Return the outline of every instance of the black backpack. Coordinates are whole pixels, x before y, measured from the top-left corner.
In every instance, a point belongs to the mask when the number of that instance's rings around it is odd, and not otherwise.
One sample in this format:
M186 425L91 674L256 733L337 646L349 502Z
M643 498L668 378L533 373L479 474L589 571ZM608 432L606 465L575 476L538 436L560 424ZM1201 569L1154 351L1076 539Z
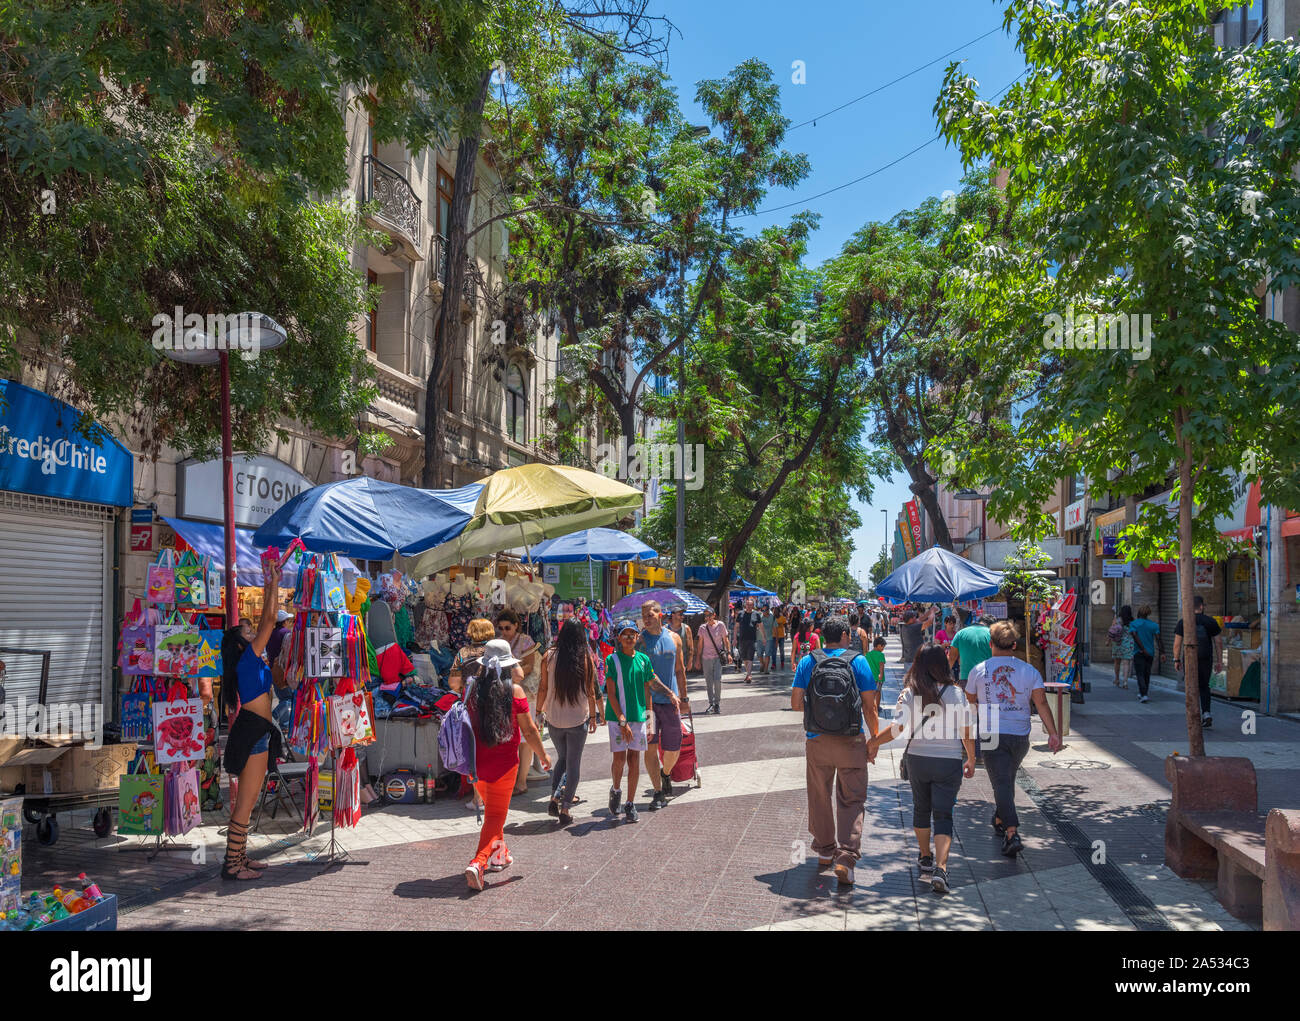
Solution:
M857 736L863 733L863 721L861 709L861 694L857 687L851 656L829 656L823 649L812 651L814 665L804 699L804 726L807 733L847 736Z

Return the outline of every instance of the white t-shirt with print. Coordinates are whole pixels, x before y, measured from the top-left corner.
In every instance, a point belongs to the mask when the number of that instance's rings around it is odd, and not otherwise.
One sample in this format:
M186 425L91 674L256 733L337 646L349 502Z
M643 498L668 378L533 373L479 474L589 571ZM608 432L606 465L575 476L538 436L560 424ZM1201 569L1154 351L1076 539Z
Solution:
M978 664L971 669L966 686L967 693L976 693L980 707L978 712L981 737L992 733L1025 736L1031 733L1030 704L1033 690L1043 688L1043 677L1037 669L1020 659L1008 656L995 656Z

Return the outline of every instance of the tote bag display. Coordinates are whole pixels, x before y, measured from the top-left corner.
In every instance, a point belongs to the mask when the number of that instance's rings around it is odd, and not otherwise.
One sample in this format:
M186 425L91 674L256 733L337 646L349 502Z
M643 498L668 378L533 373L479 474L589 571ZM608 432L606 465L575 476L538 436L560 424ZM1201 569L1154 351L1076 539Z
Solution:
M174 550L164 550L159 553L156 563L148 568L146 602L158 604L175 604L175 583L174 572L176 560Z
M198 608L206 605L206 570L192 551L187 551L182 556L173 573L174 581L175 602L178 607Z
M194 671L187 676L215 679L222 677L221 647L223 635L222 630L201 628L198 632L198 644L194 660Z
M137 678L133 683L129 691L123 694L121 710L121 733L124 740L149 741L153 732L153 700L152 685L147 679Z
M124 675L133 676L151 675L155 672L153 668L154 646L154 626L147 624L126 626L122 628L120 665Z
M154 628L154 675L165 677L191 677L197 669L200 640L199 628L194 625L182 623L157 624Z
M164 818L164 779L163 775L139 774L122 775L119 782L118 833L125 835L156 835L162 833Z
M202 716L202 703L200 699L179 698L168 701L155 701L153 708L155 757L160 765L181 762L202 760L204 753L204 734Z
M202 823L199 793L199 773L195 767L169 771L165 776L164 788L165 794L164 823L164 834L170 836L183 835Z
M343 631L340 627L324 627L314 626L307 629L306 661L306 672L308 677L342 677L344 664Z

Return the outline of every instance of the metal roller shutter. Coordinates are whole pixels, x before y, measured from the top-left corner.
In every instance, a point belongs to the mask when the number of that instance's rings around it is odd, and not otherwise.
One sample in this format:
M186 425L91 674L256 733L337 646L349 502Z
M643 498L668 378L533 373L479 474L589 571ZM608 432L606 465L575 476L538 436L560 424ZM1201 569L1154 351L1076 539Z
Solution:
M1179 672L1174 668L1173 651L1174 634L1180 618L1180 611L1177 572L1160 574L1159 609L1159 626L1165 652L1165 659L1160 670L1161 675L1173 679L1179 679Z
M47 703L104 703L111 685L110 609L110 573L111 509L97 505L0 492L0 647L51 651ZM24 695L31 704L39 700L40 657L5 654L7 699L13 701Z

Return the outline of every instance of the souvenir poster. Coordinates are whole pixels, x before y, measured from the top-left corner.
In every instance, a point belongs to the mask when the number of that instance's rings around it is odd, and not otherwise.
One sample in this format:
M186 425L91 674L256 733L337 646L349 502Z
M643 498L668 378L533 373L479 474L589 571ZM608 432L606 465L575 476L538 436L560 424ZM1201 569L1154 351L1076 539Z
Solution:
M121 667L124 675L136 676L153 674L154 630L152 625L125 626L122 631L121 652Z
M1194 587L1200 589L1214 588L1214 573L1215 565L1214 561L1197 559L1195 563L1194 578Z
M193 624L170 624L154 626L154 675L168 677L191 677L197 669L200 640L199 629Z
M163 793L164 777L159 774L130 774L121 776L119 785L118 833L125 835L156 835L162 833L164 817Z
M204 736L201 699L194 698L165 701L156 701L153 708L154 718L154 745L157 764L164 765L176 762L197 761L202 759L204 754Z
M343 677L343 633L340 627L308 627L307 632L307 677Z

